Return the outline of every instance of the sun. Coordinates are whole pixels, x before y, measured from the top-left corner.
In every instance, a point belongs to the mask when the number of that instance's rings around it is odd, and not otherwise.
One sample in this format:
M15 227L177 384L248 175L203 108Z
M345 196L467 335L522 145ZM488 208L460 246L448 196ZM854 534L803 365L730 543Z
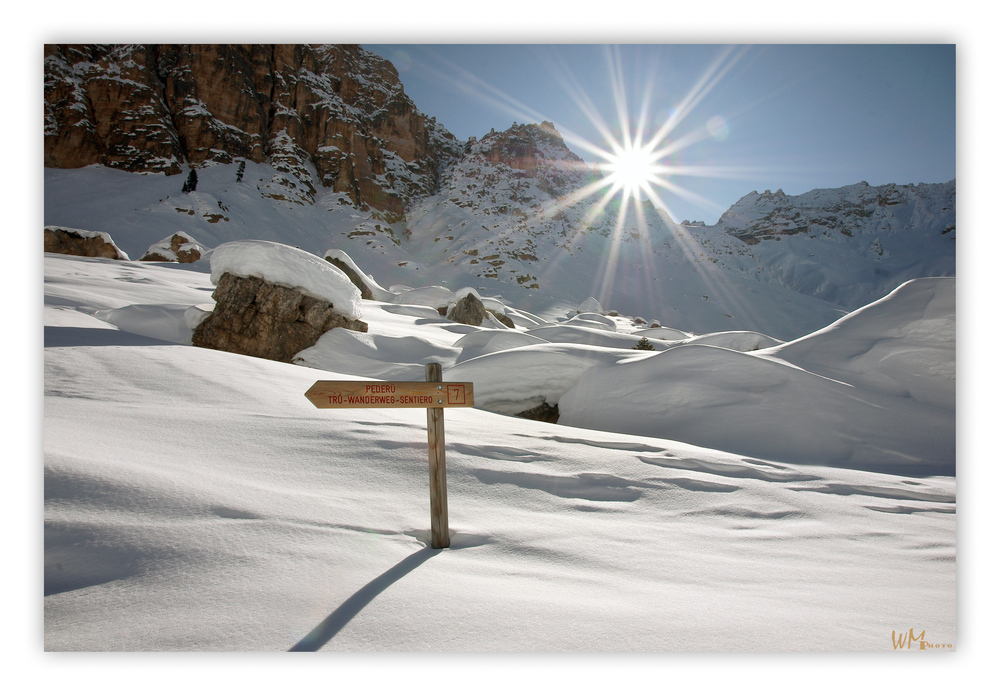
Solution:
M606 176L606 182L610 184L615 193L621 191L625 200L639 197L643 191L648 193L652 192L652 184L661 182L660 175L668 172L668 168L660 163L661 153L656 152L652 143L646 143L626 141L622 144L612 143L612 152L604 155L606 162L600 165Z

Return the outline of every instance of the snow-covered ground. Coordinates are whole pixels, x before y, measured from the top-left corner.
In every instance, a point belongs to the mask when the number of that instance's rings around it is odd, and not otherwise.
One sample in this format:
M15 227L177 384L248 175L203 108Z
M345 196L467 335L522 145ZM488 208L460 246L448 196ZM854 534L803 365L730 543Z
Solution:
M954 216L954 184L923 188L912 202L876 210L873 198L861 206L861 185L819 191L784 201L794 207L800 199L806 217L821 215L820 222L844 226L845 235L817 223L803 233L747 244L732 235L741 231L736 222L758 221L772 212L765 204L742 201L735 206L728 226L675 226L647 205L642 216L626 215L623 231L614 232L616 215L606 215L584 234L578 226L590 218L598 195L554 214L552 196L518 175L505 165L495 169L470 160L446 176L443 190L414 207L406 221L388 224L373 211L361 212L342 196L323 189L314 204L304 205L273 197L269 182L282 178L270 164L247 162L245 177L237 183L237 164L201 166L197 191L180 193L186 175L136 174L95 165L78 169L45 169L44 224L105 232L134 260L180 231L210 249L232 240L263 239L295 246L319 256L332 249L350 256L383 283L458 288L466 286L547 318L575 307L590 294L608 309L661 321L680 330L700 333L751 330L786 341L823 327L916 276L955 276L955 230L944 236L941 231ZM499 189L488 191L484 181L494 182ZM856 216L858 206L871 215Z
M912 628L930 644L956 647L956 490L954 474L954 337L954 280L922 280L808 338L751 352L684 338L645 353L586 341L598 328L576 326L580 342L550 342L529 313L515 330L454 324L420 303L360 302L368 335L336 329L292 365L192 347L187 308L212 305L210 268L45 255L45 573L44 646L47 651L385 651L894 652L893 639ZM419 409L317 410L303 395L319 379L414 379L427 361L442 362L448 379L475 382L478 408L445 411L451 549L430 549L425 411ZM491 404L492 378L510 392L495 401L528 404L539 395L558 402L570 425L516 419ZM627 318L615 318L614 332L626 336ZM751 406L770 415L744 423ZM533 382L547 385L544 395L527 388Z

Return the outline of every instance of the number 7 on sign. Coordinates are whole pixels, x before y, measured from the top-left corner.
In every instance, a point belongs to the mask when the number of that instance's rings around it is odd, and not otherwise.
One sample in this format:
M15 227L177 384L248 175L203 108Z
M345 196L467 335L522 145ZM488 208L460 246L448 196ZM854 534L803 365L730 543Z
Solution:
M466 390L464 385L460 384L447 384L448 398L448 404L464 404L466 400Z

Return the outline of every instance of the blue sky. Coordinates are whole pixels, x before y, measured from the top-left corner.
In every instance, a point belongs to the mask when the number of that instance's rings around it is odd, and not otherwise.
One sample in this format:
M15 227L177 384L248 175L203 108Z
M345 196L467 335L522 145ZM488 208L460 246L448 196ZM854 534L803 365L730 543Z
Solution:
M598 116L615 134L621 133L621 103L626 105L629 128L634 133L644 112L647 134L652 134L680 108L684 113L665 140L695 140L672 155L670 165L698 168L703 174L671 176L670 180L690 195L668 192L660 194L675 218L714 222L726 208L748 192L781 189L790 194L866 181L871 184L939 183L956 177L956 53L954 44L652 45L403 45L363 45L394 62L406 91L423 113L433 116L461 140L510 127L512 123L553 121L574 151L590 163L600 160L581 143L608 147L594 121Z

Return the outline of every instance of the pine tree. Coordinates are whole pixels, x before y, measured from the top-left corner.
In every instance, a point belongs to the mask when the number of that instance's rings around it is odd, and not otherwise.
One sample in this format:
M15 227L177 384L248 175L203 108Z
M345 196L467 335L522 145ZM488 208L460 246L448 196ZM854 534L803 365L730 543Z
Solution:
M655 348L651 342L647 337L642 337L639 341L632 349L639 350L655 350Z
M185 183L182 187L182 192L187 193L191 192L196 190L198 179L196 171L192 168Z
M245 160L240 162L238 168L236 181L237 183L241 182L244 174L245 168Z

